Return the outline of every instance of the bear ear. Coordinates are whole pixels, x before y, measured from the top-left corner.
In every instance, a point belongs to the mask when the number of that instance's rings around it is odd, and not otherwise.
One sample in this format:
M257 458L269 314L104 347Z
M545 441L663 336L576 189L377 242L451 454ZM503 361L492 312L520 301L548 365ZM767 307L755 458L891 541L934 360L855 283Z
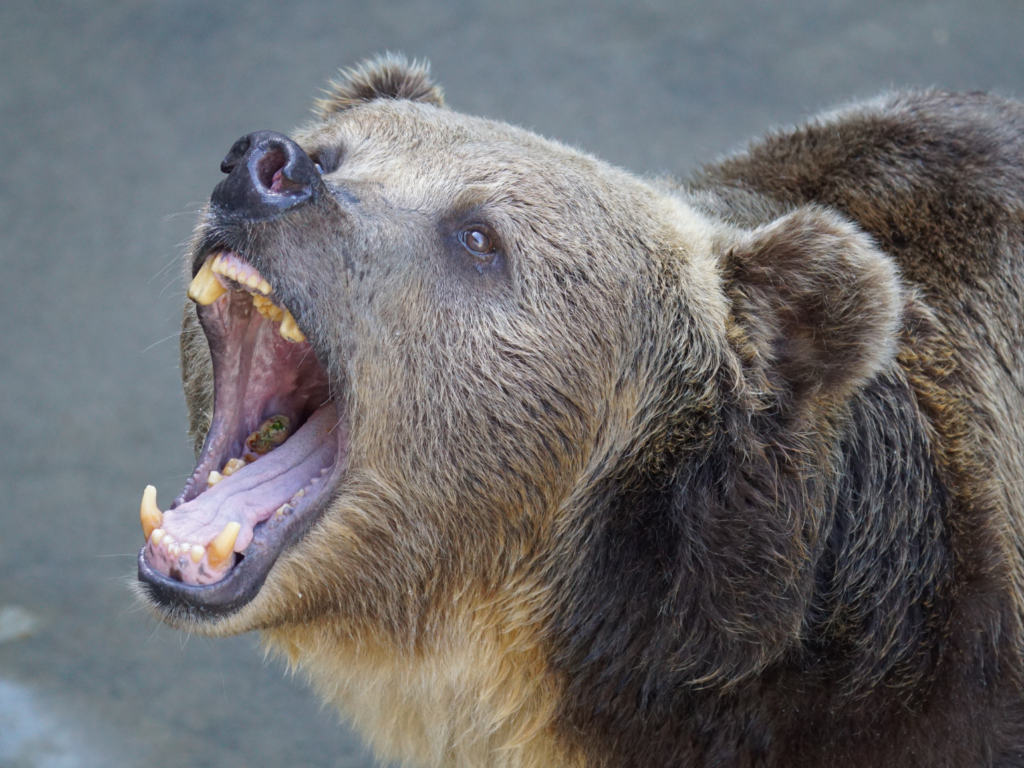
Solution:
M733 308L733 340L758 390L770 392L791 408L817 396L846 397L885 367L894 355L903 302L900 279L892 259L880 251L865 233L833 212L808 206L789 213L770 224L745 234L725 258L725 277Z
M354 68L342 71L340 80L331 82L326 92L328 96L315 102L314 111L320 119L359 104L367 103L377 99L404 99L444 106L442 90L432 82L429 76L429 65L425 62L408 62L404 56L389 53L363 63Z

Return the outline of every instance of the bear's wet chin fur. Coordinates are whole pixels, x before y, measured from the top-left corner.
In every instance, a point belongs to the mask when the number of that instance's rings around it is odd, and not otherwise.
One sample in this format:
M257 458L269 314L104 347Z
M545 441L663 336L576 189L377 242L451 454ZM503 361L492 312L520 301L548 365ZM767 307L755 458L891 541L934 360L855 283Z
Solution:
M923 92L888 95L769 137L678 184L641 179L520 129L451 112L423 66L388 57L347 73L317 105L316 119L290 139L265 132L242 138L224 162L229 176L201 217L188 263L191 286L182 335L183 375L200 464L181 500L204 499L203 480L265 417L291 414L283 450L320 461L260 458L210 500L142 513L150 540L140 557L144 596L163 620L214 636L256 629L360 729L382 757L419 766L1024 766L1024 347L1020 343L1024 277L1024 106L994 97ZM264 371L227 342L207 343L220 302L232 302L246 350L283 349ZM293 494L286 534L274 535L271 509L251 511L256 497ZM184 549L159 524L194 532ZM306 422L337 438L299 438ZM197 573L192 584L174 569L175 558Z

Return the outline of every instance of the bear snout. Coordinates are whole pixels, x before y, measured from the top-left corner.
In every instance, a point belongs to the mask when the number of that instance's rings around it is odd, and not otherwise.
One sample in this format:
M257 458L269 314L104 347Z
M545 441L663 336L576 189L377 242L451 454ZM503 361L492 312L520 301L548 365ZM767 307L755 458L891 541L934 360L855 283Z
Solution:
M299 145L283 134L270 131L261 131L249 134L236 141L221 164L221 170L229 176L216 186L211 197L213 207L252 220L266 219L285 211L291 210L314 198L321 175L315 163Z

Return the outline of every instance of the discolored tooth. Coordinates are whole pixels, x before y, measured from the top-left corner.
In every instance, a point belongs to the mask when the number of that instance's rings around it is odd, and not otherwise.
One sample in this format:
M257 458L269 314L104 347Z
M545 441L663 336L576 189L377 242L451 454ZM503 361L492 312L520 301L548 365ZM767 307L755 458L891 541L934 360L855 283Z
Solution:
M265 279L261 279L256 287L259 291L265 295L269 295L272 291L272 287Z
M209 473L207 480L207 484L208 488L215 485L225 478L223 474L214 470Z
M279 330L280 335L287 340L294 342L303 342L307 339L302 332L298 328L294 318L289 311L285 311Z
M225 273L229 278L233 280L238 281L238 274L237 267L232 264L228 264L224 269Z
M240 458L232 458L226 463L222 469L223 478L231 475L245 466L246 462Z
M219 568L231 555L240 530L240 524L237 522L229 522L217 537L208 545L207 550L208 562L212 568Z
M207 260L194 277L188 289L188 297L197 303L204 306L210 305L227 291L214 274L211 260Z
M140 517L144 535L147 542L155 530L161 527L162 521L162 513L157 506L156 501L156 496L157 492L155 487L151 485L147 485L144 491L140 509Z
M160 544L165 535L165 531L161 528L156 528L152 533L149 540L154 547Z
M254 274L249 277L245 282L245 284L248 288L256 290L258 286L260 281L259 276Z
M205 554L206 550L203 546L197 544L191 547L190 554L191 560L195 563L199 563L202 559Z

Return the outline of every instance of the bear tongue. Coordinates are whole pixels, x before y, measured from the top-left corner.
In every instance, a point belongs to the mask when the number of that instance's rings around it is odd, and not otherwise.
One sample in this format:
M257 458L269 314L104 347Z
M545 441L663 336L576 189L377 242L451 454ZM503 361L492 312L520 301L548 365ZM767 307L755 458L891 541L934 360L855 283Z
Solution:
M267 520L298 493L319 480L324 469L330 467L336 457L335 440L331 434L336 426L337 412L331 405L318 409L300 429L280 446L222 480L190 501L164 513L162 523L163 537L155 542L152 536L146 546L146 557L156 569L185 583L198 584L214 583L225 576L235 558L228 553L223 563L211 563L208 551L195 562L189 551L197 545L206 549L232 523L238 523L238 533L231 550L242 553L252 540L255 526ZM181 548L185 542L190 548Z

